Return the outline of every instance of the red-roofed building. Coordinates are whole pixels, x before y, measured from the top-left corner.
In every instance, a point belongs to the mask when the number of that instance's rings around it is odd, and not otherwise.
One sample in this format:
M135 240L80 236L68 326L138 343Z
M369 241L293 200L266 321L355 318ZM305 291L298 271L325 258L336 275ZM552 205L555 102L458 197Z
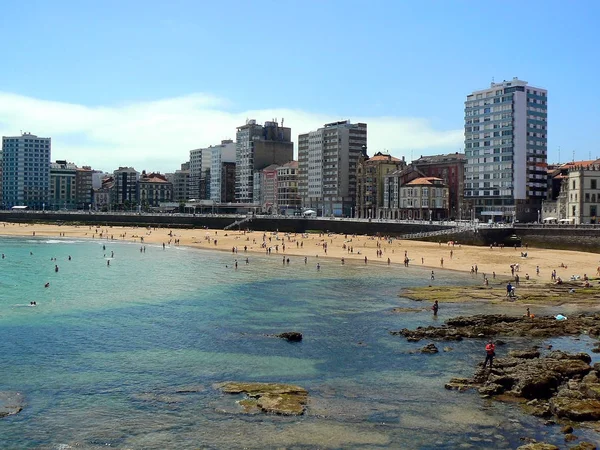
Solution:
M158 207L161 202L171 202L173 198L173 186L164 175L155 172L148 174L144 170L139 180L139 196L142 208L151 207Z
M447 185L441 178L433 177L418 177L400 187L399 211L399 219L428 220L438 220L448 218L448 194L449 190Z

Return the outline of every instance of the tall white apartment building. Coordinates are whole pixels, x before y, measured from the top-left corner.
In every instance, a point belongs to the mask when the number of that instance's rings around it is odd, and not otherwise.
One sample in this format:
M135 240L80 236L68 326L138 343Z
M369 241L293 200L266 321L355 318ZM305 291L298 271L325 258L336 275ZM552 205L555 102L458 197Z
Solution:
M367 146L367 124L363 123L352 124L349 120L326 124L323 128L298 136L298 190L304 207L317 211L318 215L327 216L351 216L353 208L355 204L357 183L357 163L360 156Z
M190 150L189 169L189 195L190 199L200 199L200 182L202 171L202 148Z
M51 138L41 138L30 133L24 133L20 136L3 137L2 146L2 201L4 208L11 208L15 206L26 206L32 209L43 210L49 202L50 183Z
M477 218L510 221L536 221L547 189L547 90L531 86L526 81L514 79L497 83L492 82L489 88L468 94L465 104L465 153L467 162L465 168L465 201L471 210L472 216Z
M226 198L225 192L223 191L225 172L223 169L223 163L235 163L236 157L236 143L231 140L223 140L220 145L210 147L211 155L210 188L210 199L217 203L224 202Z
M246 124L237 128L236 139L236 177L235 196L236 202L251 203L257 203L260 199L254 199L254 174L272 164L281 165L293 159L293 143L291 139L291 129L278 124L277 120L265 122L264 126L257 124L255 120L248 120Z

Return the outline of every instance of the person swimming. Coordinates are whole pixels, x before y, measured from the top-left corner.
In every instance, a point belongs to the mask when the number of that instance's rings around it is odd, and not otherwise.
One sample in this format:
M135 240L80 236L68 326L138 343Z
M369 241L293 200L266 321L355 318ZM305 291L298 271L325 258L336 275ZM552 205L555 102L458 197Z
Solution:
M47 283L45 283L44 287L47 288L51 285L50 284L48 281Z

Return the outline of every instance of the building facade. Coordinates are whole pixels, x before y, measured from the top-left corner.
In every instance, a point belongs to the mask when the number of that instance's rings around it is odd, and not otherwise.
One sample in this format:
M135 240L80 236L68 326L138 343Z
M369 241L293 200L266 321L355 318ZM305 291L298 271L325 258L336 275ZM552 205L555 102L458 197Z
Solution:
M53 210L65 209L72 210L77 208L77 191L76 187L77 167L74 163L69 163L65 160L58 160L50 165L50 200L48 209Z
M173 201L173 186L164 175L157 173L151 173L147 174L144 170L138 181L139 187L139 195L141 207L143 209L150 207L159 207L161 202L169 202Z
M400 206L401 219L424 220L438 220L448 218L448 188L442 179L433 177L422 177L412 180L400 188Z
M510 221L534 221L546 195L547 139L547 91L530 85L525 81L515 78L499 83L491 83L490 88L473 92L467 96L465 104L465 154L467 160L465 170L465 198L477 218Z
M75 185L76 195L76 208L83 210L90 210L93 202L93 176L94 172L90 166L84 166L80 168L77 168L75 180L76 186Z
M301 210L301 199L298 190L298 161L291 161L277 168L277 213L285 215L293 215Z
M166 179L172 184L173 188L173 201L178 202L187 202L190 198L190 177L189 162L181 164L181 169L177 170L173 173L166 174Z
M138 192L138 185L139 173L134 168L128 167L119 167L113 174L114 183L111 192L111 202L113 205L113 209L127 209L138 204L139 199Z
M323 128L298 136L299 190L302 201L303 207L315 210L319 216L351 216L355 205L357 185L356 181L358 159L366 148L367 144L367 124L363 123L353 124L348 120L326 124Z
M365 151L358 160L357 167L357 186L356 205L352 217L363 218L378 218L378 212L383 207L384 187L384 183L385 177L399 169L406 167L405 161L380 152L369 158Z
M235 171L236 149L236 144L231 140L223 140L220 145L210 147L211 155L210 190L210 199L217 203L224 202L231 202L235 200L228 192L231 188L230 180L226 178L229 174L232 164ZM235 191L235 181L233 190Z
M41 138L30 133L24 133L20 136L3 137L2 148L2 201L4 208L8 209L17 206L26 206L32 209L43 210L50 200L50 172L51 138Z
M464 181L466 158L464 154L456 152L452 154L425 156L413 161L412 164L422 173L427 177L436 177L442 179L448 187L449 192L448 201L449 217L460 220L468 214L467 207L464 201Z
M378 214L380 218L398 220L402 218L406 218L407 215L402 213L401 209L402 205L401 196L401 187L418 178L424 177L424 174L419 171L414 165L411 164L403 168L397 170L384 177L383 194L383 205Z
M254 188L253 197L260 207L261 212L268 214L277 213L277 196L278 192L277 187L278 183L277 174L278 165L272 164L259 171L256 171L254 177Z
M278 124L277 120L265 122L264 126L257 124L255 120L248 120L246 124L237 128L236 139L236 202L249 203L257 203L259 199L254 199L254 174L272 164L281 165L293 159L293 144L291 140L291 129Z
M189 195L190 199L200 200L200 183L202 171L202 155L203 149L201 148L190 150L189 170L190 176Z

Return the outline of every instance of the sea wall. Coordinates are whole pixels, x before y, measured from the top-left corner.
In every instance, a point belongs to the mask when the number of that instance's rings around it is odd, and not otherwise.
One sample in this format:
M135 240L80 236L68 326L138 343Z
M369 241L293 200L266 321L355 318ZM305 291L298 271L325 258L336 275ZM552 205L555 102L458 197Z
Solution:
M240 219L234 217L167 214L146 215L142 214L101 214L38 212L0 212L0 221L28 223L58 223L88 225L117 226L145 226L175 228L211 228L222 229ZM442 230L450 227L445 225L422 223L405 223L369 221L354 221L350 220L292 217L256 217L240 225L242 229L248 228L253 230L291 232L301 233L314 231L319 232L329 232L345 234L376 234L396 236L415 233Z
M490 245L495 243L509 245L522 243L534 247L539 247L600 252L600 226L582 225L540 225L518 224L514 227L482 228L465 232L420 238L425 241L440 242L456 241L468 245ZM199 215L159 214L148 215L142 214L131 214L32 212L18 212L0 211L0 221L28 223L56 223L109 226L145 226L169 228L209 228L222 229L236 221L236 217ZM256 217L240 226L244 229L303 233L308 232L331 232L343 234L380 235L398 236L447 229L452 227L443 224L423 222L408 223L369 221L292 217Z
M522 240L523 244L527 243L529 246L570 250L575 250L591 252L600 252L600 227L567 225L561 226L546 226L516 225L514 231Z

